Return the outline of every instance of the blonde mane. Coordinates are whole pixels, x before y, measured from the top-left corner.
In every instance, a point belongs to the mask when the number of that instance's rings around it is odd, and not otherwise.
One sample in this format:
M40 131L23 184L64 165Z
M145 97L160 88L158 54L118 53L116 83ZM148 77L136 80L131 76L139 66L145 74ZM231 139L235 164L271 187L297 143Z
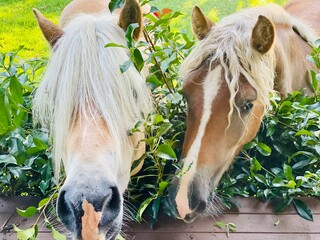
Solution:
M252 48L250 39L251 39L252 30L260 14L270 19L275 24L282 24L291 26L296 28L300 35L308 41L313 43L316 39L316 35L312 29L297 19L291 16L281 7L275 4L270 4L265 6L248 9L233 14L222 19L209 33L193 50L190 55L186 58L181 67L180 73L183 78L189 73L195 69L207 58L212 64L218 61L222 66L224 70L226 82L230 91L231 96L229 102L230 106L229 119L229 123L234 108L238 109L235 103L235 97L239 87L240 73L247 79L249 83L257 91L257 100L263 104L266 112L270 105L269 96L274 90L275 68L276 62L275 47L265 54L262 54ZM277 44L277 38L274 43Z
M36 121L48 127L53 139L53 157L55 164L55 175L58 176L60 171L60 163L62 159L66 159L66 143L71 130L76 119L87 118L94 124L97 117L102 118L105 122L116 146L115 150L118 163L124 159L132 161L133 151L127 132L142 118L142 113L148 113L152 107L150 93L145 83L145 78L132 66L124 73L120 73L120 65L129 60L127 49L113 47L103 48L108 43L114 43L126 45L124 30L117 25L118 16L106 15L78 15L63 29L64 33L53 52L42 81L35 95L34 102L34 114Z

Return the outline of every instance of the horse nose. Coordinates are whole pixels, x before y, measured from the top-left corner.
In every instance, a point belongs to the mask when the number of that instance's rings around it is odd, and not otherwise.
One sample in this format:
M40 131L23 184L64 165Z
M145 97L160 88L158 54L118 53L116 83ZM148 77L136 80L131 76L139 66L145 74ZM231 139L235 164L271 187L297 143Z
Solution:
M199 183L198 179L194 179L191 183L188 184L188 197L187 201L182 201L184 205L186 202L188 206L179 206L185 209L188 208L188 213L182 216L179 216L178 212L176 217L181 218L186 222L192 222L196 217L200 215L206 210L207 204L206 198L203 195L202 191L203 189ZM176 178L173 178L168 188L169 198L172 205L177 209L178 209L176 198L179 190L179 178L175 177Z
M76 191L72 189L62 189L58 197L57 204L57 210L58 216L63 224L68 228L71 232L76 233L78 238L81 238L81 232L82 226L81 219L84 214L82 207L82 203L85 199L92 204L96 212L101 212L102 214L99 225L99 230L106 229L120 215L121 211L121 196L117 187L109 187L111 188L105 189L103 193L94 194L89 190L85 192L76 193Z
M196 217L200 215L205 211L207 204L208 203L204 200L200 200L200 199L196 201L191 201L192 207L191 206L192 211L188 214L187 214L183 220L188 223L189 223L193 222L196 218Z

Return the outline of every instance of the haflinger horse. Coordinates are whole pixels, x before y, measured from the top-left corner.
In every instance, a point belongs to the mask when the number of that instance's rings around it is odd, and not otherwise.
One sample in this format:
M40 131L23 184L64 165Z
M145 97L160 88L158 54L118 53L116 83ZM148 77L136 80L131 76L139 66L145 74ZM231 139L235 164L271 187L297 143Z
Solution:
M215 201L213 190L218 184L220 179L244 144L248 143L258 132L263 116L266 112L270 103L269 94L276 90L283 95L303 88L307 94L312 94L308 69L314 68L313 64L306 62L306 56L310 51L309 43L313 43L320 32L320 6L318 0L295 0L287 3L284 8L274 4L243 10L222 19L217 25L207 18L198 7L194 8L191 16L193 29L196 36L200 41L183 63L181 67L181 75L184 81L183 91L188 103L187 120L187 127L182 155L184 174L179 178L174 179L169 190L170 198L175 205L181 218L188 222L192 221L198 216L216 209L210 203Z
M43 80L35 94L34 103L34 115L38 122L48 127L53 138L53 154L56 177L60 171L60 163L63 159L66 179L60 191L57 201L57 212L60 219L71 232L74 239L83 239L91 234L90 239L115 239L121 228L123 216L123 195L130 178L130 170L133 160L139 158L145 150L145 144L138 142L145 137L142 132L129 137L128 132L142 117L143 113L147 114L152 108L151 94L145 83L145 79L133 66L121 74L119 66L130 59L128 49L117 47L103 47L109 43L115 43L126 46L125 31L130 24L139 22L139 26L133 33L133 37L138 40L142 27L142 10L136 0L126 0L121 12L111 14L108 7L109 0L74 0L63 10L58 26L44 17L39 11L34 9L35 16L43 34L52 47L52 54L45 72ZM85 218L86 224L90 223L91 218L96 226L95 232L85 233L83 218L85 208L89 212Z

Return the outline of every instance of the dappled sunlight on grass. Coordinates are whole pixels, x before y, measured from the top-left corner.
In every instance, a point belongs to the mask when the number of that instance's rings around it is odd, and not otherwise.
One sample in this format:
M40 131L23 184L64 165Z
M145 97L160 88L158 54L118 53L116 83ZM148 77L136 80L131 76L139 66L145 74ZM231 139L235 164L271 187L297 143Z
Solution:
M0 5L0 52L5 52L12 51L22 45L26 46L19 54L21 58L39 57L48 55L48 46L36 24L36 21L32 12L32 8L37 8L45 14L45 16L56 23L58 22L58 16L65 5L71 1L67 0L49 0L45 1L41 0L26 0L22 1L10 0L1 0Z
M161 0L150 3L156 5L159 9L166 8L170 8L175 11L179 11L185 14L176 19L172 23L174 29L178 30L184 27L191 35L190 17L192 9L196 5L200 7L205 14L210 18L216 22L220 19L236 11L249 7L260 5L264 5L268 3L276 3L282 5L288 1L286 0L242 0L238 1L234 0L223 0L225 1L217 0L190 0L182 2L177 0L167 1L169 0Z

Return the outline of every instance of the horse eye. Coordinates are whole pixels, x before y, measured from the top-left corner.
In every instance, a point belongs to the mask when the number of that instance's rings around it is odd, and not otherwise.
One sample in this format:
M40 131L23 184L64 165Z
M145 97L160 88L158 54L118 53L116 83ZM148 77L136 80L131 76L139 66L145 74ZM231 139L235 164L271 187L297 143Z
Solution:
M246 105L243 106L243 110L247 112L251 110L253 107L253 103L252 102L248 102L244 104Z

